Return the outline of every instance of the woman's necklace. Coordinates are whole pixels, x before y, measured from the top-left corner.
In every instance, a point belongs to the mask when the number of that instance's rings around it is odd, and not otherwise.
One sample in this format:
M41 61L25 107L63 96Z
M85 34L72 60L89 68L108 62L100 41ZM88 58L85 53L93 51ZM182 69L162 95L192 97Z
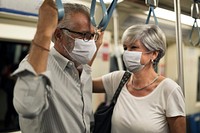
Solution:
M159 77L159 73L150 83L145 86L141 88L134 88L132 89L138 90L142 90L153 84L158 78Z

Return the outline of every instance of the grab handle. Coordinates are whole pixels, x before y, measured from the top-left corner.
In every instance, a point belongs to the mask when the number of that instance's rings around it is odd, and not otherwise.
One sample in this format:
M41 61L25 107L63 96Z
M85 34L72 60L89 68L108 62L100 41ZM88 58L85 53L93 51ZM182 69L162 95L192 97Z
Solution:
M146 5L149 6L149 12L147 17L146 24L148 24L150 19L151 13L152 11L154 19L156 25L158 25L158 23L157 18L155 14L154 9L155 8L158 6L158 0L145 0Z
M196 46L200 43L200 31L198 26L197 21L195 18L194 21L192 28L190 32L189 41L191 45ZM198 40L195 42L192 38L193 33L194 35L195 28L196 26L198 36Z
M61 20L63 18L64 14L64 10L63 5L61 0L56 0L56 4L58 12L58 20Z
M90 19L93 26L99 28L97 29L101 29L103 31L105 30L109 22L112 15L113 11L116 6L117 2L117 0L113 0L108 9L107 11L106 6L103 0L100 0L100 4L102 9L103 16L98 26L96 23L94 15L95 13L96 0L92 0L90 11Z

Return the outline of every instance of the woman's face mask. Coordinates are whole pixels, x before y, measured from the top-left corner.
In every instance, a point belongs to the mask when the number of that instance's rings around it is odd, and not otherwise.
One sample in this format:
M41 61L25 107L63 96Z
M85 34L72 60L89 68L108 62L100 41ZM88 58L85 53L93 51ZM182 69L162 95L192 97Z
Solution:
M123 56L123 60L128 71L135 73L136 72L142 69L147 64L143 65L140 63L142 54L142 52L134 51L126 51L128 50L124 51ZM150 52L146 52L144 53L148 53Z
M64 48L69 54L72 58L81 64L87 64L93 57L95 53L97 48L96 47L95 41L94 40L90 40L86 42L82 39L75 38L75 44L73 49L72 52L69 53L65 46L63 45Z

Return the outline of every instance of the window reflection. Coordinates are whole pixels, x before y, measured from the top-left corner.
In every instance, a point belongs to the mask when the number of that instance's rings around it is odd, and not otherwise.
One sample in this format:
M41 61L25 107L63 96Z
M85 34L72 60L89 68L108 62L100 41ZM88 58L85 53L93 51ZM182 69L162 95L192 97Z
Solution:
M16 131L19 130L18 116L13 106L13 91L16 79L15 78L10 76L10 75L13 71L17 69L19 63L26 55L28 51L30 45L22 43L4 42L0 42L0 109L0 132Z
M198 73L197 86L197 101L200 102L200 56L198 59Z

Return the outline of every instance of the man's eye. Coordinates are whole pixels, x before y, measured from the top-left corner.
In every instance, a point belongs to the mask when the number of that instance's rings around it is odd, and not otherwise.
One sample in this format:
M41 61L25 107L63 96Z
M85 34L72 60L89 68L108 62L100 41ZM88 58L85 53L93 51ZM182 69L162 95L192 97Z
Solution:
M131 46L131 50L132 49L138 48L135 46Z
M126 46L125 48L124 46L124 50L127 50Z

